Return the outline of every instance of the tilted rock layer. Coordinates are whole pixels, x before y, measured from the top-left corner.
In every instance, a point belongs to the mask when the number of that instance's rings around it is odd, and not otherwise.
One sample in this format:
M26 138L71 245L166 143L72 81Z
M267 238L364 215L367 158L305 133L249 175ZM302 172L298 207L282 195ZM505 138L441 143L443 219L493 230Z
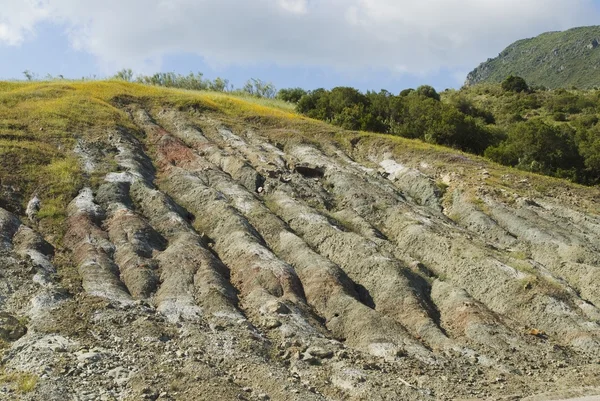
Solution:
M349 140L278 129L207 112L149 108L132 99L119 103L138 130L120 129L98 134L93 145L108 151L87 153L81 140L76 150L87 173L103 175L85 186L68 206L61 243L50 245L26 219L0 208L0 337L5 345L3 360L5 381L0 386L0 398L38 400L188 400L195 399L300 400L509 399L554 392L558 397L593 393L600 382L600 217L593 197L597 191L551 196L533 188L536 176L490 176L485 163L456 154L437 161L432 153L399 153L391 141L348 132Z

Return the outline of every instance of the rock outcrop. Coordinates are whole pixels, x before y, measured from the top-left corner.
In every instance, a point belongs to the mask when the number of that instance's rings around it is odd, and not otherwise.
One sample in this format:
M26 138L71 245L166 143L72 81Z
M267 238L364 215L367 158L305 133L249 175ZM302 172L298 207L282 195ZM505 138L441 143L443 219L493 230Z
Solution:
M189 113L165 106L157 110L131 100L121 107L138 131L122 128L104 136L106 148L113 149L111 164L86 151L85 143L78 141L77 152L89 175L108 165L99 182L89 182L68 205L63 242L55 248L17 216L0 207L0 339L5 348L0 398L34 400L132 400L225 399L274 400L501 399L572 388L582 395L600 385L600 217L596 203L581 197L584 207L531 191L526 195L519 188L521 178L507 177L501 188L486 179L475 162L466 170L450 161L437 169L423 159L400 155L385 141L352 140L347 147L331 138L310 139L251 124L241 128L214 113ZM66 285L79 279L81 287Z

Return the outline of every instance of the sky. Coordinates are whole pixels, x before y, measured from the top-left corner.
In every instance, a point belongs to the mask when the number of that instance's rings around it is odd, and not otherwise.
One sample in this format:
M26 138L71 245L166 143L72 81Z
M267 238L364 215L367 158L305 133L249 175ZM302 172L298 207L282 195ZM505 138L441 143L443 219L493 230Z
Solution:
M24 79L23 71L30 70L40 77L61 75L68 78L108 77L124 67L141 74L151 74L158 71L179 73L202 72L206 78L224 77L239 88L251 77L274 83L277 88L302 87L306 89L352 86L364 91L386 89L392 92L425 84L434 85L438 90L460 87L469 71L488 58L494 57L515 40L578 26L600 24L600 0L93 0L0 0L0 79Z

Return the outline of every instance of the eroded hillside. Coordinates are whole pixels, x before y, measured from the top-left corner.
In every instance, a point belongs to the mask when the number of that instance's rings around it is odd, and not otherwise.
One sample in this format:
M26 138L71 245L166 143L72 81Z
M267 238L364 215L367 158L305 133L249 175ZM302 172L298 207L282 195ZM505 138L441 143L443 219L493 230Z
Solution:
M122 83L54 84L0 84L0 167L0 333L3 343L1 397L8 399L88 400L193 399L303 400L490 399L549 399L597 393L600 386L600 218L597 205L599 190L501 167L463 153L395 137L345 131L266 105L222 95L163 90Z

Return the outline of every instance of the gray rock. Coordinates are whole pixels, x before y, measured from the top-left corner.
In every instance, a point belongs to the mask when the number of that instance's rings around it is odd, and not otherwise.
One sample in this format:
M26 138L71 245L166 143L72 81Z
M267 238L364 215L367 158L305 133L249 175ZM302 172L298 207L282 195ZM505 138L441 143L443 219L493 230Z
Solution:
M320 347L314 346L310 346L305 352L315 357L322 358L322 359L329 358L333 357L334 353L332 350L330 350Z
M28 202L26 209L26 214L28 218L31 222L35 222L37 219L37 215L41 207L41 199L36 195L32 196L34 197Z

